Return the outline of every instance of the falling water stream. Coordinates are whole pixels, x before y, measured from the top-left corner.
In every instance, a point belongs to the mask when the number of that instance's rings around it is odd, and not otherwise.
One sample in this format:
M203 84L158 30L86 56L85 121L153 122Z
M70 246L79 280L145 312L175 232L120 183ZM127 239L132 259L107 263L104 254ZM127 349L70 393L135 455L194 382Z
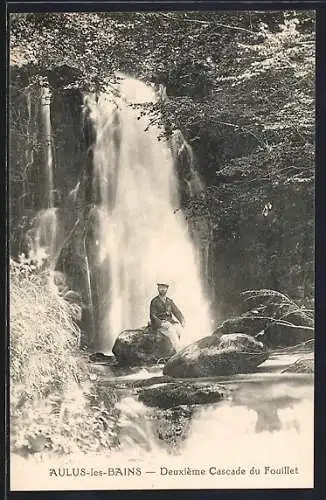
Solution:
M90 109L90 117L96 131L96 141L93 152L94 172L93 188L100 207L98 249L98 260L110 277L110 289L102 291L110 295L110 307L98 314L103 319L99 327L100 348L109 353L116 337L122 330L143 327L149 320L149 301L157 294L156 285L157 281L167 281L171 284L169 292L186 317L186 326L182 341L187 344L208 334L211 329L208 307L202 289L197 255L184 217L179 207L178 182L172 153L166 141L158 139L162 131L156 125L150 125L149 116L140 116L140 110L132 108L131 104L146 104L155 102L156 96L152 88L137 80L124 77L119 86L120 97L110 94L103 94L97 99L88 97L87 104Z
M51 108L51 93L48 85L41 88L41 109L40 113L41 121L41 129L43 140L43 176L44 180L43 193L43 208L40 210L35 218L32 229L28 232L27 236L29 244L29 258L40 266L46 261L50 268L54 268L58 254L58 229L57 210L54 205L54 163L52 147Z

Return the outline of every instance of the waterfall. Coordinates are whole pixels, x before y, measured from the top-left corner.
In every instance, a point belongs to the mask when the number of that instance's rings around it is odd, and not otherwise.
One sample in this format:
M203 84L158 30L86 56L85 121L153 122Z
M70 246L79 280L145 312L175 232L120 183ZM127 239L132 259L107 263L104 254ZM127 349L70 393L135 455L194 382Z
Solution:
M57 211L54 205L53 155L52 146L51 111L51 93L49 87L46 85L41 88L41 109L40 113L42 145L43 145L43 155L42 176L44 180L43 207L38 213L34 221L32 229L28 232L27 237L29 244L29 258L40 266L46 261L51 268L54 268L59 249L57 247L57 236L58 230Z
M48 85L41 88L41 112L42 130L44 154L44 163L45 185L45 202L48 208L50 209L54 207L54 194L53 171L53 161L52 142L51 119L51 93Z
M100 309L97 314L101 319L98 329L99 344L102 350L110 351L117 336L124 329L140 328L148 322L150 300L157 294L156 282L168 280L170 284L168 295L174 300L187 319L182 341L187 344L210 333L211 326L208 309L203 292L198 262L187 223L179 207L178 180L171 150L166 141L159 138L161 131L156 125L152 125L148 116L142 114L132 105L153 103L157 98L152 88L137 80L130 78L123 78L118 87L120 97L108 92L97 97L89 96L86 101L96 134L93 152L93 195L98 208L97 264L104 278L96 295L107 299L99 302Z

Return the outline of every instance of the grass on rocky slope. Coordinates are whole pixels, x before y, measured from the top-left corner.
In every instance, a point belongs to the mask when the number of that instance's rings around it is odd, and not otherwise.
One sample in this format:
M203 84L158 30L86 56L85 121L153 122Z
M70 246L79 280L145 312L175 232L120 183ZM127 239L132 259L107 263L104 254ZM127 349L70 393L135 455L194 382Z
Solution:
M37 453L65 454L83 452L107 452L113 445L115 438L113 429L115 394L112 389L104 401L89 376L89 366L86 358L79 349L80 331L74 320L78 314L78 306L68 303L58 292L47 273L41 273L28 264L22 264L11 261L10 266L10 413L10 442L12 452L26 456Z

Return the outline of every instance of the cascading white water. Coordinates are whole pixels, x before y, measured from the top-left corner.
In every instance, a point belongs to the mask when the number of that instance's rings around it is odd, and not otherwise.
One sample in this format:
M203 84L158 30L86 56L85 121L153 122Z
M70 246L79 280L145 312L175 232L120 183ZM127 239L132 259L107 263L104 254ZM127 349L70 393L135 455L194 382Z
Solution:
M54 193L53 170L52 136L51 119L51 94L50 90L48 86L43 86L41 92L41 114L42 128L44 155L44 166L46 181L46 188L47 208L53 208L54 204Z
M83 488L94 489L133 489L174 489L259 488L311 488L313 483L314 409L313 375L282 373L282 369L297 359L298 354L290 356L282 354L266 363L264 372L227 377L220 382L232 391L231 399L208 405L195 405L184 440L179 439L176 447L168 443L170 437L176 437L177 413L164 416L172 425L164 437L161 426L163 414L161 410L146 406L133 395L128 394L116 403L117 419L115 430L118 434L119 444L115 449L107 448L99 452L83 453L77 449L69 455L43 454L34 454L25 459L16 454L11 455L12 484L24 484L24 489L39 489L49 484L49 469L56 467L79 468L81 463L88 470L96 469L105 471L108 467L126 469L141 468L142 474L138 475L91 477L83 478ZM81 477L65 476L55 478L55 487L59 489L80 489ZM73 394L75 411L81 401L80 389ZM186 469L205 470L205 475L188 474ZM32 473L36 466L39 473L37 484ZM245 471L244 475L231 472L240 468ZM115 378L118 385L128 377ZM142 380L144 376L143 370L137 374ZM291 469L296 472L289 474L285 469Z
M87 102L96 133L96 141L93 152L94 170L94 189L100 198L100 215L98 249L99 264L109 266L110 283L110 306L100 327L100 343L103 350L110 351L117 335L124 329L138 328L145 325L149 318L149 302L157 294L156 281L168 280L171 284L169 293L184 314L186 322L182 343L189 343L210 333L211 326L207 304L203 294L197 259L185 219L179 208L178 185L172 154L166 141L158 140L161 130L155 126L149 126L149 116L139 117L139 111L132 108L129 104L154 102L156 98L154 90L138 80L124 77L119 86L120 98L109 93L100 95L98 99L88 97Z
M58 250L57 245L57 236L58 230L57 211L54 205L53 157L52 146L51 111L51 93L48 85L41 88L41 127L43 142L43 174L45 179L44 208L40 210L35 219L33 228L28 232L27 237L29 241L29 258L34 261L37 265L41 266L46 260L50 267L54 268Z
M49 262L49 266L53 267L55 263L54 257L56 253L57 220L56 208L52 207L40 211L37 215L34 222L34 227L27 233L27 237L29 245L29 257L37 266L41 266L45 261Z

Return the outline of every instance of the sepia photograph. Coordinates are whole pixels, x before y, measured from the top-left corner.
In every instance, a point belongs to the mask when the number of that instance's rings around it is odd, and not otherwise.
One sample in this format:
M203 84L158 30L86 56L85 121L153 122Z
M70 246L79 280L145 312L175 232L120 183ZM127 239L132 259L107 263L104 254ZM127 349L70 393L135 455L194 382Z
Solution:
M9 299L9 333L10 491L225 489L314 488L315 102L315 10L148 10L77 12L16 12L8 6L8 55Z

